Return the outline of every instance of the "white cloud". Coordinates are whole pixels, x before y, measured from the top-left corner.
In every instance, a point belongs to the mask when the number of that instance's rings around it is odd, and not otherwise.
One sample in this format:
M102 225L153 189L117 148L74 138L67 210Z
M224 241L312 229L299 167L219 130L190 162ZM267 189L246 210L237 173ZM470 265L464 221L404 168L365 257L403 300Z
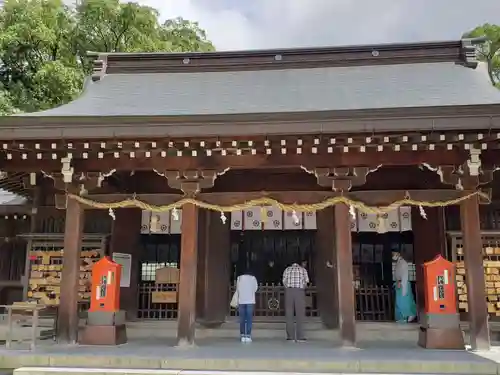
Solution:
M477 0L473 2L461 0L217 0L138 0L139 2L159 9L164 19L179 16L199 22L219 50L236 49L287 47L326 45L361 44L406 41L458 39L463 32L485 22L500 24L500 0Z

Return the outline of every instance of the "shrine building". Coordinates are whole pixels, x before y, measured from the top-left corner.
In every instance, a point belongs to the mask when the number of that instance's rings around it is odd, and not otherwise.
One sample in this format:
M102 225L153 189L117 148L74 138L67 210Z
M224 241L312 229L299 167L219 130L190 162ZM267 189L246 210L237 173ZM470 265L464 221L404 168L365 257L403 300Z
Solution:
M193 343L197 324L216 328L236 314L228 305L236 278L245 267L253 268L259 282L255 320L284 321L284 290L280 283L283 269L300 257L309 271L312 283L307 289L307 319L320 320L326 329L338 329L344 344L356 344L356 321L394 322L394 302L392 250L398 249L410 265L410 276L420 311L423 307L423 264L439 254L457 263L458 306L464 322L469 322L472 348L489 348L489 322L500 318L500 266L494 265L500 255L499 179L495 173L500 159L500 92L491 85L485 67L474 58L476 39L445 42L203 53L100 53L81 96L68 104L50 110L0 118L0 188L25 198L28 202L1 206L0 303L29 300L57 307L59 340L77 342L78 314L89 307L88 277L93 263L102 256L111 256L123 265L121 305L129 320L178 320L177 339ZM382 215L370 208L386 207L405 198L405 203ZM181 208L174 203L191 197Z

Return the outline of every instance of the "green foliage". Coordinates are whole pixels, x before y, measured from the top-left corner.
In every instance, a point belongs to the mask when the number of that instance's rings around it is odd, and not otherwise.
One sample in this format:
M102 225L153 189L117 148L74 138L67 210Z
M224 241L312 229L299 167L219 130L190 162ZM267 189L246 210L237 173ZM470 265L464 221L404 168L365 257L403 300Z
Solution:
M464 37L472 38L485 36L487 40L483 45L479 46L477 51L478 55L478 59L486 63L488 67L488 73L492 84L500 88L500 25L485 24L477 27L471 31L464 34Z
M85 76L91 72L91 58L87 57L87 52L142 52L169 51L173 52L206 51L214 50L213 45L207 40L205 32L195 23L181 19L168 20L164 24L160 24L158 10L135 3L122 3L117 0L83 0L73 8L66 6L63 0L6 0L0 11L0 115L21 112L44 110L69 102L79 94Z

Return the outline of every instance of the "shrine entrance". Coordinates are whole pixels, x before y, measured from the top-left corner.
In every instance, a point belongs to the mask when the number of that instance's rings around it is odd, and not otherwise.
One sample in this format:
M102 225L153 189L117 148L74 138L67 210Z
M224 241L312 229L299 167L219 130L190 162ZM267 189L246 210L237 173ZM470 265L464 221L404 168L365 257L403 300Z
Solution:
M352 234L353 258L353 270L356 305L356 319L364 321L394 321L394 275L393 275L395 264L392 260L392 250L399 250L409 265L409 277L415 297L415 283L416 277L415 265L413 261L413 231L405 232L390 232L381 234L374 232L357 232Z
M291 230L287 231L277 230L251 230L247 231L231 231L231 266L230 293L234 292L237 277L246 269L250 269L258 279L259 289L256 296L255 316L263 318L285 317L284 302L284 288L282 284L282 274L286 267L297 261L304 261L310 277L311 285L306 291L307 300L306 311L307 316L318 316L318 312L316 295L314 261L316 232L312 230ZM232 309L230 315L237 315L236 311Z
M156 320L165 319L177 319L177 303L156 303L153 299L153 293L157 292L176 291L177 284L156 284L155 279L157 270L164 267L170 267L179 268L180 260L181 234L141 234L141 248L139 288L138 297L138 318L147 320L150 319Z

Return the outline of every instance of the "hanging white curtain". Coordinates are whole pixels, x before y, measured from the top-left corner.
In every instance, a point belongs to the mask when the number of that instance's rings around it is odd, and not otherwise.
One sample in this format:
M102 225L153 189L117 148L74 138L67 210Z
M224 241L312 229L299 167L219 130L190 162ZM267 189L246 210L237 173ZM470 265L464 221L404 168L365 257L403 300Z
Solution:
M231 212L231 230L243 230L243 211L239 210L241 211L235 211Z
M263 221L263 226L264 230L282 230L283 228L283 213L281 209L277 207L271 206L265 208L266 217Z
M262 229L261 214L261 208L259 207L252 207L252 208L244 210L244 229L247 230L260 230Z

